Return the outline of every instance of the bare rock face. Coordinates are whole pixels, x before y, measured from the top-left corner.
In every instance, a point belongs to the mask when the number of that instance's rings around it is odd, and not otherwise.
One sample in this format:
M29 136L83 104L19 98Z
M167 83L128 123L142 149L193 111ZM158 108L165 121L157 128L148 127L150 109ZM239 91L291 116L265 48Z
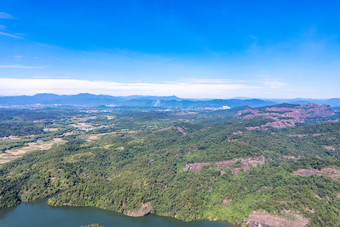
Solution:
M236 165L237 160L231 160L227 161L217 162L215 163L218 168L229 168L233 166L235 163Z
M184 136L188 134L184 131L184 129L178 126L179 127L173 126L172 126L165 128L156 130L155 132L159 132L166 131L172 129L179 132Z
M223 201L223 205L226 206L232 202L232 200L224 199Z
M127 217L128 216L135 217L141 217L146 215L152 212L152 209L151 202L147 202L147 203L142 204L140 208L135 210L129 211L126 212Z
M194 163L190 164L187 164L185 168L182 170L185 172L189 170L194 171L192 172L196 172L198 171L205 166L207 166L210 164L208 163Z
M239 171L242 169L240 168L236 168L232 170L232 173L235 174L236 177L238 177L239 173Z
M237 131L232 133L234 135L243 134L243 132L241 131Z
M329 151L334 151L337 149L333 146L326 146L326 145L323 147Z
M296 171L293 172L294 175L303 176L327 176L334 180L336 180L340 178L340 170L333 168L324 168L320 170L316 169L300 169Z
M241 168L236 168L232 170L233 173L237 176L238 176L239 170L242 169L245 171L249 171L250 170L250 166L257 167L261 166L265 163L265 159L262 155L261 157L242 158L238 158L230 160L218 162L212 163L217 166L217 168L230 168L239 161L241 162L242 166ZM191 163L186 165L186 167L182 170L185 172L189 170L193 171L194 172L199 171L202 167L207 166L209 166L211 163Z
M326 133L314 133L312 134L289 134L286 136L291 137L296 137L301 138L311 136L315 137L318 136L324 135Z
M260 212L254 211L249 217L247 222L247 226L250 227L302 227L306 226L309 222L309 219L306 218L298 214L294 214L293 212L288 211L282 212L285 213L281 216L272 215L268 213L264 212Z
M290 127L295 127L296 123L303 123L306 118L311 117L328 117L334 115L334 111L328 105L324 105L320 106L316 104L310 103L311 104L297 106L293 108L285 107L268 107L264 110L254 109L246 109L238 112L233 116L243 119L251 119L256 117L260 117L274 120L273 121L263 125L252 127L246 127L247 130L251 130L260 129L265 130L269 127L277 128L280 129Z

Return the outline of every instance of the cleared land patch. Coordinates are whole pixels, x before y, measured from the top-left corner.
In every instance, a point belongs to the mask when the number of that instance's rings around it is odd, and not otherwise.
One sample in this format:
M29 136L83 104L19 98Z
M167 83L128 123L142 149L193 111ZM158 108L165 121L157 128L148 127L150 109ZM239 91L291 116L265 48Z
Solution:
M101 133L99 134L86 134L79 136L81 138L87 141L88 142L90 142L98 139L105 135L110 135L108 134L114 135L114 133Z
M43 150L47 150L51 148L54 144L65 144L63 143L67 142L60 138L55 138L52 140L44 142L40 142L28 143L26 147L24 147L17 149L7 150L5 153L1 154L0 155L0 164L6 163L18 158L22 157L25 153L33 151Z

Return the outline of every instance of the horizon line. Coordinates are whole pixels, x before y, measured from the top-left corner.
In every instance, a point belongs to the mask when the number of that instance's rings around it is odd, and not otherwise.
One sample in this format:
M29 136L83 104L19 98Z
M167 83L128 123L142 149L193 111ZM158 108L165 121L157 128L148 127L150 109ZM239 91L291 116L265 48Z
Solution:
M221 98L185 98L175 95L140 95L136 94L128 95L117 95L103 94L105 93L100 94L96 94L87 92L83 92L72 94L64 94L50 93L46 93L42 92L44 93L36 93L32 95L19 94L17 95L0 95L0 98L7 97L16 97L25 96L32 97L38 95L47 95L66 96L70 96L85 95L85 94L97 96L101 96L120 97L129 97L133 96L148 97L173 97L185 100L191 99L192 100L226 100L230 99L247 100L251 99L268 100L297 100L301 99L310 100L323 100L336 99L340 99L340 98L336 97L326 98L304 98L300 97L292 98L268 98L248 97L241 97Z

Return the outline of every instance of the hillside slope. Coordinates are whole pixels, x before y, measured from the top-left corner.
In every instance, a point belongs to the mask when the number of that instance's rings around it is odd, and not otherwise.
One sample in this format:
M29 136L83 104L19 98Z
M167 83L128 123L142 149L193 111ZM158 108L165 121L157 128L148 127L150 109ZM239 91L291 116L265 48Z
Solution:
M91 206L137 216L152 212L158 215L169 216L188 221L200 219L221 220L236 224L258 225L315 226L338 226L340 222L340 174L340 123L330 122L278 129L270 127L266 130L247 130L247 127L261 125L263 121L256 118L239 121L239 118L231 118L227 113L223 122L213 122L209 116L216 116L216 112L171 112L166 114L155 112L132 112L128 111L114 112L115 117L108 121L106 112L99 112L88 114L97 118L86 118L87 124L102 124L109 121L114 124L114 128L100 128L89 131L78 132L65 134L62 138L68 142L47 150L28 153L24 157L0 166L0 207L7 207L23 202L54 195L49 201L50 206ZM75 114L87 115L83 112Z

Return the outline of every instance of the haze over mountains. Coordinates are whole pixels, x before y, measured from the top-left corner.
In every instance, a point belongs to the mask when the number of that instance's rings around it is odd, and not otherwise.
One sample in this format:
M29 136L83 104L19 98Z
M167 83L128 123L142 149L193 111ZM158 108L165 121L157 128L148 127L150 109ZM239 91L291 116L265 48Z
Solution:
M6 96L0 97L0 106L6 107L7 106L16 106L41 105L71 105L94 106L102 105L131 106L139 106L171 108L210 108L233 107L244 106L255 107L278 104L281 103L300 104L301 105L310 103L325 104L335 107L340 107L340 98L324 99L305 99L301 98L293 99L260 99L244 98L222 99L208 99L204 100L198 99L185 99L174 96L140 96L136 95L130 96L95 95L87 93L83 93L75 95L60 95L43 93L45 94L38 94L31 96Z

